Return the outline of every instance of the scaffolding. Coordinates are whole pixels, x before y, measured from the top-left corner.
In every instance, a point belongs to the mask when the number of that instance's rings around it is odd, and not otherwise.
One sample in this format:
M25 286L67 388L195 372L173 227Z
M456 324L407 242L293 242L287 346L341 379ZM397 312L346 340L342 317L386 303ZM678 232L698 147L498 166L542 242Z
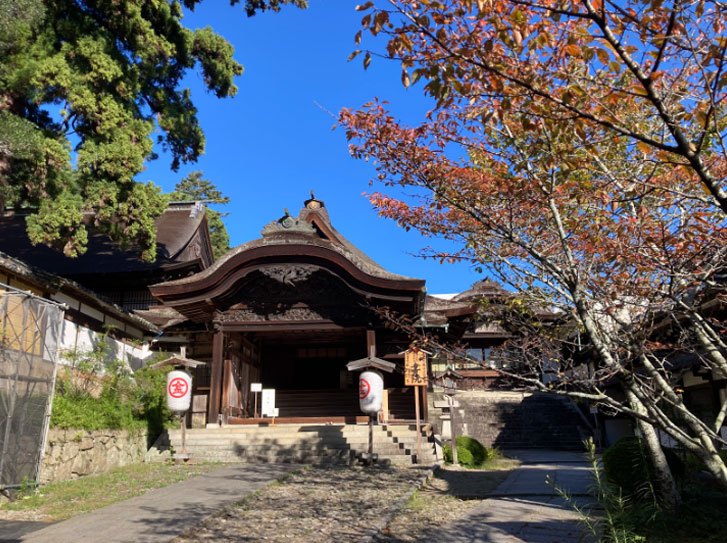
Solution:
M38 483L50 416L65 306L0 283L0 490L14 489L24 485Z

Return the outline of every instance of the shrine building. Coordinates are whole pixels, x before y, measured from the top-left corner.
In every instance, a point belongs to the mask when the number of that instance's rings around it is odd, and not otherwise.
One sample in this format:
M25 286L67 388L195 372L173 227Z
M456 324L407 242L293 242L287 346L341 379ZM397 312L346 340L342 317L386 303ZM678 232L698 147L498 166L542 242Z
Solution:
M209 363L195 369L193 384L193 426L222 422L230 424L260 423L262 419L254 406L251 382L275 389L280 422L355 422L364 420L358 406L356 376L346 370L346 363L372 355L395 363L403 370L403 355L411 340L384 320L376 309L385 307L397 314L409 316L417 326L428 327L448 341L462 336L477 308L471 303L428 298L424 280L394 274L381 267L340 234L332 225L324 202L311 196L296 217L288 214L264 226L261 237L232 249L214 264L189 276L151 285L148 289L160 304L136 313L163 328L166 345L187 345L187 357ZM413 420L413 390L404 386L403 371L385 375L386 418L392 422Z

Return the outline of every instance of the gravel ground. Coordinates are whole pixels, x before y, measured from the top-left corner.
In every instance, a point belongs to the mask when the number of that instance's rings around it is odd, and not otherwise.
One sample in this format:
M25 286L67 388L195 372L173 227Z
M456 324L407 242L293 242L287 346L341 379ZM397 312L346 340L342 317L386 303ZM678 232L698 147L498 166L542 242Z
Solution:
M377 524L396 502L405 496L424 475L429 467L370 467L325 466L308 469L262 491L212 517L193 530L175 539L174 543L187 543L203 541L228 542L252 541L326 543L357 542Z
M427 468L405 467L357 467L327 466L308 469L266 489L214 516L184 535L175 539L173 543L258 541L308 543L329 542L343 543L357 542L383 521L385 516L423 478ZM441 469L413 496L375 539L389 543L417 541L428 533L464 515L492 490L517 466L516 462L505 460L495 470L468 470L452 467Z
M471 470L455 466L448 466L437 471L412 497L378 536L376 541L390 543L416 542L424 539L432 532L440 532L444 526L466 515L475 507L507 477L518 464L516 461L504 459L498 462L495 469L487 470Z

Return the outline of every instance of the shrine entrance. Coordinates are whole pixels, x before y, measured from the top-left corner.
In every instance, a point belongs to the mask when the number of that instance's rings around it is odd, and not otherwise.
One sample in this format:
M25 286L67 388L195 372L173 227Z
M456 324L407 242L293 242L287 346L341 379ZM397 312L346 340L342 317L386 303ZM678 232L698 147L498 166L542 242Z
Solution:
M245 371L235 370L235 365L244 368L238 360L244 358L233 355L230 362L230 372L240 378L230 377L230 393L221 401L226 422L240 424L257 422L263 417L255 417L255 395L243 392L251 382L260 382L264 388L271 388L276 390L276 404L281 419L298 422L302 419L314 419L319 421L352 422L367 420L359 410L357 383L357 375L347 371L346 364L352 360L366 357L366 330L353 328L339 331L298 332L290 331L285 334L254 334L252 342L259 346L260 370L249 374L259 380L253 381L244 378ZM389 410L390 418L396 420L411 420L413 416L413 394L403 386L403 374L395 373L387 377L385 382L393 409ZM238 339L238 344L244 347L245 342Z

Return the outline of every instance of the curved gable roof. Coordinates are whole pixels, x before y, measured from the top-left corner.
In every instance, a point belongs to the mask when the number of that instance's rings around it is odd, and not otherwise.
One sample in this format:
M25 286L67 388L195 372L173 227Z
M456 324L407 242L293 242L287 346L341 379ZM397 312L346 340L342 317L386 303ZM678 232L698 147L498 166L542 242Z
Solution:
M273 264L312 264L324 269L341 279L353 290L369 298L398 301L407 305L412 313L421 313L424 297L424 280L407 277L389 272L366 255L340 234L331 224L322 201L313 198L308 200L297 218L288 214L266 225L260 238L241 245L231 250L213 265L205 270L185 278L150 286L151 293L165 304L177 307L184 313L186 308L199 316L199 308L193 312L192 306L224 297L244 277L252 271Z

